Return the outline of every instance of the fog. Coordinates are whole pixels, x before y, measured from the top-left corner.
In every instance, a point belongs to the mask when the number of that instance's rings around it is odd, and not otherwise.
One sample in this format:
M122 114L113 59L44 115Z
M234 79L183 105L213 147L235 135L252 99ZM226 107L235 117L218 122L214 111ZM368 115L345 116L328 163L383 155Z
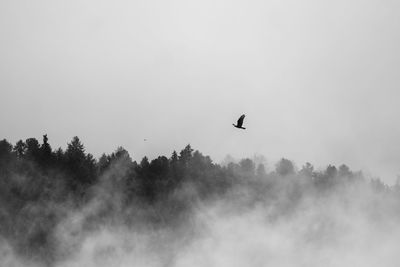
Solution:
M400 259L397 250L400 240L400 232L398 227L399 217L395 210L384 206L391 205L390 200L375 199L380 197L367 192L342 192L323 199L302 199L291 212L287 212L280 204L252 203L253 205L237 208L247 201L247 196L232 205L232 199L222 199L213 204L197 207L182 231L164 229L155 231L147 230L138 233L120 226L113 229L106 226L88 236L82 242L81 249L76 256L59 266L268 266L398 266Z
M378 179L370 179L358 171L351 171L345 164L337 167L330 165L323 171L315 171L310 163L298 169L290 160L282 159L275 164L273 170L265 171L263 164L255 164L251 159L244 159L236 163L227 161L225 167L212 163L211 159L187 146L177 157L173 154L170 158L162 157L149 161L144 158L140 164L132 162L127 152L120 147L114 153L96 161L98 177L87 186L83 186L82 176L79 181L82 187L68 186L73 174L58 167L49 168L48 161L37 161L29 156L29 149L22 155L6 160L3 139L0 148L2 192L0 214L2 219L0 244L1 266L10 267L27 266L31 267L126 266L172 266L176 267L191 266L341 266L398 266L400 259L398 248L400 244L400 188L399 184L387 186ZM67 164L70 156L78 157L75 148L83 148L75 138L63 153ZM48 151L47 136L38 151ZM21 166L30 170L13 169L15 164ZM165 164L169 169L161 168Z

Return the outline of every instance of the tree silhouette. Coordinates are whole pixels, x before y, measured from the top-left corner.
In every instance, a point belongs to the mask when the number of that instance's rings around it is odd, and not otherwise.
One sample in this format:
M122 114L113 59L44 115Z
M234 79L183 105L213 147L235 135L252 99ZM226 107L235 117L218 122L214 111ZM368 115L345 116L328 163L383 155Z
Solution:
M189 163L192 158L192 154L193 150L189 144L181 151L178 160L179 158L179 163L180 163L182 167L187 168Z
M10 165L12 160L12 145L5 139L4 139L0 141L0 175L1 173L4 177L5 176L9 174Z
M248 158L244 159L242 159L239 163L241 175L244 177L249 178L253 177L255 172L255 166L252 160Z
M29 138L25 141L26 145L26 155L27 159L34 161L32 162L36 162L40 161L40 146L38 141L34 138Z
M16 144L13 149L15 152L18 158L23 158L26 153L27 149L27 147L26 143L21 140L19 140Z
M256 175L259 179L261 179L265 178L267 174L265 168L264 164L261 163L257 166Z
M315 175L314 171L314 167L311 163L307 162L303 166L299 173L299 174L303 176L309 180L311 180Z
M293 163L290 160L283 158L276 164L276 173L277 173L282 176L286 176L292 174L294 174L295 171Z
M4 139L0 141L0 160L6 160L11 157L12 147L12 145L5 139Z
M77 136L75 136L70 143L69 143L65 152L65 162L67 170L70 176L69 185L73 191L79 194L83 194L86 188L95 182L96 176L96 164L95 160L91 154L86 154L85 151L84 145L82 144Z

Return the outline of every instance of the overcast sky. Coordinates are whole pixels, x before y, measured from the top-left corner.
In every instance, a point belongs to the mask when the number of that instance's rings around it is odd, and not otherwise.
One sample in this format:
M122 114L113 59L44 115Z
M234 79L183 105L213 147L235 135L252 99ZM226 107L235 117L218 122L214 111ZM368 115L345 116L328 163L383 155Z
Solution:
M0 5L0 137L13 142L30 137L40 138L46 132L53 147L63 147L76 135L80 137L88 151L97 156L104 152L110 153L119 145L125 147L136 161L145 155L152 158L161 154L169 156L174 149L180 150L188 143L219 163L228 153L237 158L265 154L270 170L280 156L294 160L298 167L308 161L321 168L329 164L347 163L352 169L362 169L368 174L380 176L388 183L393 183L400 172L400 1L396 0L270 0L203 0L79 1L38 0L34 1L2 0ZM231 126L243 112L246 116L244 132Z

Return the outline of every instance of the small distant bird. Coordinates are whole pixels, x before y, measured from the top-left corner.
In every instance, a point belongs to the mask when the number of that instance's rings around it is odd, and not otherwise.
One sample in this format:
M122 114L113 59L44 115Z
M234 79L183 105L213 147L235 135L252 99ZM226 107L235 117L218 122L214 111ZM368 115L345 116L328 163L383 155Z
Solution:
M238 119L237 124L238 125L233 124L234 127L242 129L247 129L244 127L242 127L245 116L244 114Z

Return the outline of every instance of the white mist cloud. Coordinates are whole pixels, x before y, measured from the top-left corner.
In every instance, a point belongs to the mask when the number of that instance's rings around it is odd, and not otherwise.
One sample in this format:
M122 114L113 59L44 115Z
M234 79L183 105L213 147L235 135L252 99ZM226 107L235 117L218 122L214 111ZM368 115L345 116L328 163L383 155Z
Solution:
M79 233L81 237L79 243L75 245L79 248L66 259L57 264L56 267L101 266L125 267L129 266L148 267L171 266L175 267L226 266L232 267L249 266L265 266L288 267L294 266L315 267L319 266L338 267L364 266L369 267L382 266L393 267L398 266L400 259L398 248L400 244L399 211L400 207L395 197L382 195L372 191L366 186L356 186L320 195L309 195L290 203L284 190L279 200L268 200L268 195L254 202L253 194L240 190L217 201L199 204L183 224L176 228L167 226L161 228L138 223L129 227L120 222L100 224L92 230L86 232L82 227Z

